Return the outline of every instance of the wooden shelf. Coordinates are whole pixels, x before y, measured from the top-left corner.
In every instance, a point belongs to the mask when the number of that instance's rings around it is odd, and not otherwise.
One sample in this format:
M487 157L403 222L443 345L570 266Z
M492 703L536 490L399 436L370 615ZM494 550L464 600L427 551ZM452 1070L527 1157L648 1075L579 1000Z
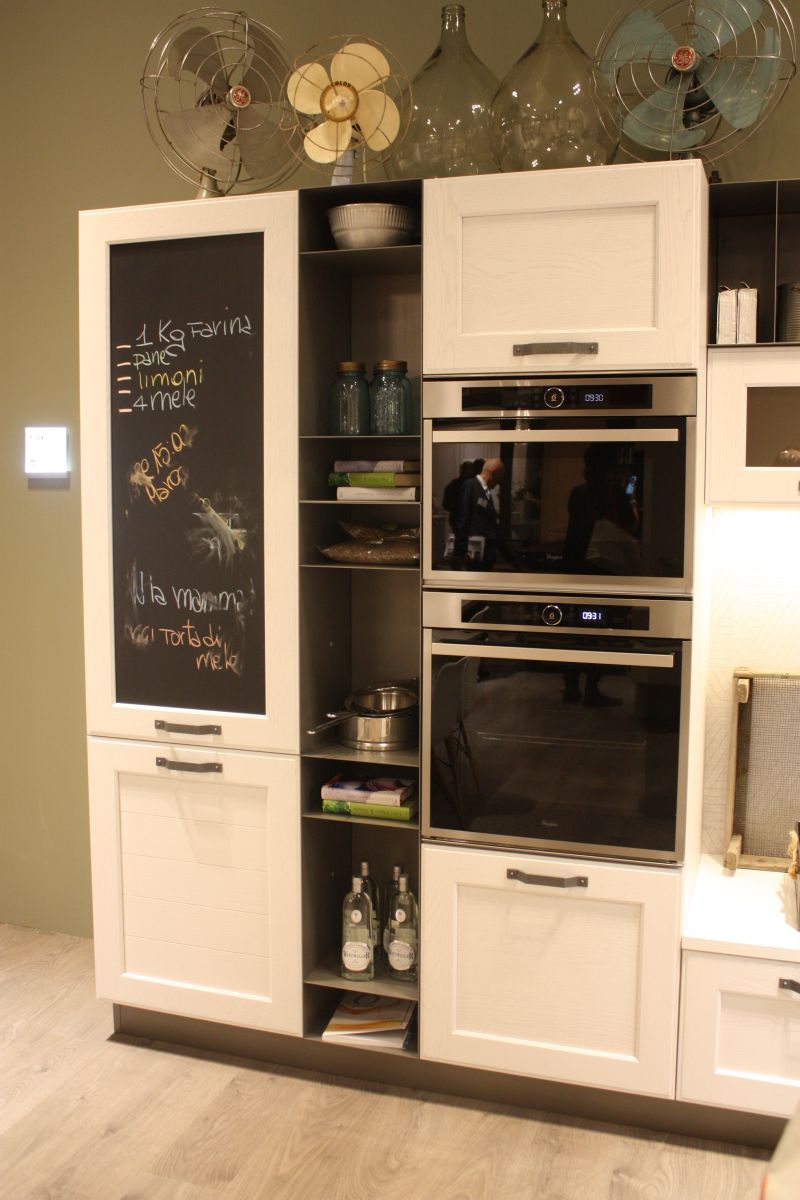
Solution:
M404 275L419 275L421 268L421 243L353 249L327 249L302 251L300 255L301 263L309 262L330 270L353 276Z
M323 562L304 562L300 563L301 568L332 570L400 571L404 573L421 571L419 565L410 565L383 563L370 564L362 563L342 563L331 561Z
M377 499L359 500L355 499L341 500L336 499L304 500L299 500L300 506L336 506L340 508L351 506L362 507L360 506L383 507L388 505L395 506L419 507L421 502L410 500L394 500L388 499ZM387 492L391 490L387 488Z
M416 1035L410 1047L404 1049L386 1046L371 1044L368 1039L346 1041L341 1041L335 1038L325 1038L320 1035L313 1035L305 1034L304 1041L318 1042L326 1046L336 1046L348 1050L366 1051L372 1053L378 1053L406 1058L418 1058L419 1054Z
M417 982L409 982L392 979L388 976L385 965L381 963L376 969L376 978L370 981L357 981L344 979L338 971L338 959L330 958L310 971L306 976L304 982L310 985L329 988L335 988L342 991L357 992L394 997L407 1000L419 1001L419 988Z
M419 831L419 821L384 820L376 818L312 811L302 813L304 819L345 822L361 825L371 825L386 828Z
M363 751L347 747L338 742L327 742L312 750L302 751L302 758L328 759L338 762L349 762L355 764L392 765L413 768L418 768L420 764L420 753L418 747L388 751ZM391 822L396 825L401 822Z
M300 434L300 441L339 441L356 442L368 444L389 441L393 442L398 441L408 442L413 441L419 443L421 434L362 434L358 435L348 434Z

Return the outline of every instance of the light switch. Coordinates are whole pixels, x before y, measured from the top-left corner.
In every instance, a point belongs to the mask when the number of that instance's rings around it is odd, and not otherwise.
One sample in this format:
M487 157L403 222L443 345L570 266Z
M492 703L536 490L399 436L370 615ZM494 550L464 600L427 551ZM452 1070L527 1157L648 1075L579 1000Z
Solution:
M68 429L64 427L25 427L25 475L37 477L64 477L70 474L68 451Z

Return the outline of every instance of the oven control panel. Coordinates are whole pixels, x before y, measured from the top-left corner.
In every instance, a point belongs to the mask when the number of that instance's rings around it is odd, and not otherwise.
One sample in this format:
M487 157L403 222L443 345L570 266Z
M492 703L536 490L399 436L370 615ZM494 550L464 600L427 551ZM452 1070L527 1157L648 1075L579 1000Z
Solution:
M480 625L553 628L561 626L571 629L603 629L645 631L650 627L649 604L625 604L590 601L578 598L571 601L519 601L482 599L462 599L460 621L463 625L476 624Z

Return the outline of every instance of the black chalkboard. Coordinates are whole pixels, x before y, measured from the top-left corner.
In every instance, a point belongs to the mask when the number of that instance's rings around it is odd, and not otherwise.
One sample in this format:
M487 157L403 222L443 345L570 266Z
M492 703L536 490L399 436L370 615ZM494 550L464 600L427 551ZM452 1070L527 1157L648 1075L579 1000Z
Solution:
M243 234L122 244L110 247L110 405L116 702L256 714L265 712L263 462L263 234Z

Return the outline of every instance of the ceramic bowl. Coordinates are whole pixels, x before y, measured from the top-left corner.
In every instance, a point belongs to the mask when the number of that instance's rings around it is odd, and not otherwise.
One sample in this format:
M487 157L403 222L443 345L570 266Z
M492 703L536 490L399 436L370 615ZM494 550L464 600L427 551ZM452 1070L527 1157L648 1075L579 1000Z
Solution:
M402 205L382 203L357 203L338 206L327 211L331 230L337 248L346 249L386 246L412 242L417 235L417 218L413 209Z

